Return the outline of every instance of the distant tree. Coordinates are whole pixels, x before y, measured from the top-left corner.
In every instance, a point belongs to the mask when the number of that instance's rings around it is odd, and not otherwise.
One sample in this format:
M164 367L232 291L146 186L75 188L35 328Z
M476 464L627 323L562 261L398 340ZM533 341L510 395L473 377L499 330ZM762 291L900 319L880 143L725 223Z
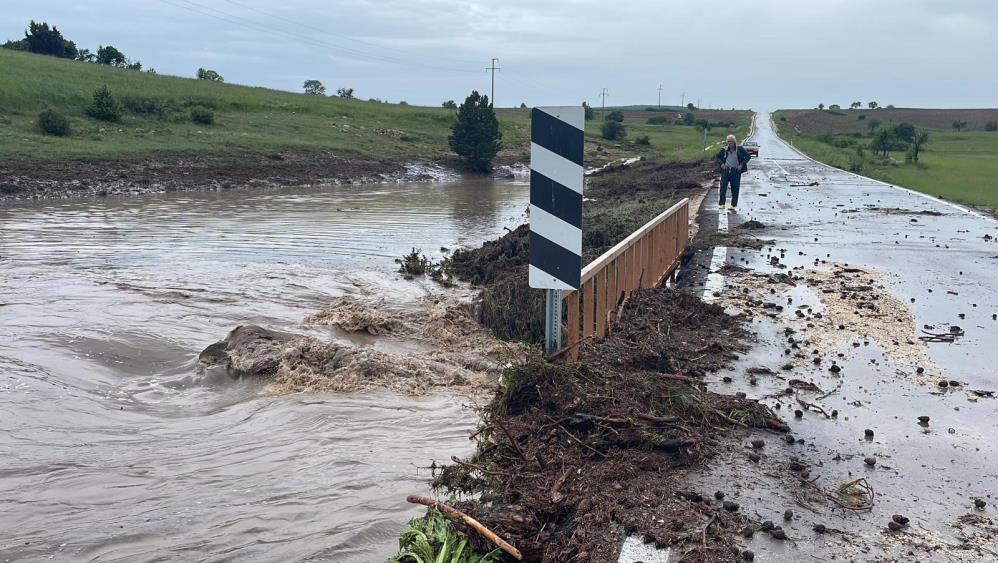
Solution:
M712 129L712 124L708 120L704 119L698 119L695 123L697 129L704 130L704 129L708 130L708 131Z
M94 92L91 105L87 108L87 112L92 118L103 121L114 122L120 120L120 109L118 104L106 85Z
M92 53L89 49L79 49L76 58L77 61L86 62L95 62L96 58L96 54Z
M894 126L890 129L892 135L900 144L907 145L913 143L917 132L915 126L909 123L901 123Z
M886 157L891 149L893 149L895 144L892 136L889 130L884 129L879 131L874 137L870 144L870 149L877 153L881 154Z
M606 115L605 120L609 121L624 122L624 115L621 111L615 110Z
M46 109L39 114L36 123L36 127L39 132L45 135L50 135L62 137L71 135L71 130L70 125L65 116L51 109Z
M139 61L129 61L125 66L126 69L141 71L142 69L142 63Z
M458 106L454 100L448 100L442 103L442 107L448 109L457 109Z
M865 115L867 114L860 114L857 116L857 120L860 121L865 120L867 116Z
M595 112L591 106L587 102L583 101L582 106L584 109L584 120L591 120L595 119Z
M613 120L605 120L601 129L601 134L604 139L613 140L623 139L626 135L626 129L621 122Z
M337 88L337 95L338 97L351 99L354 98L354 88Z
M496 116L487 96L482 95L474 90L460 106L457 117L448 140L450 149L463 158L470 167L478 171L487 172L492 168L491 162L501 147L502 136Z
M856 109L861 107L862 106L862 102L857 101L850 103L850 109Z
M401 106L407 106L409 105L407 101L403 100L402 100L397 103Z
M692 102L690 103L688 103L686 107L689 111L694 111L696 108Z
M967 121L956 120L952 123L952 127L958 131L958 132L961 131L967 127Z
M5 49L20 51L28 51L28 43L24 38L19 40L9 40L2 45L1 47Z
M520 106L520 109L528 109L528 106L524 103L526 102L521 102Z
M318 80L311 79L307 80L303 83L304 93L310 95L324 96L326 92L325 86Z
M888 109L895 109L895 106L892 104L890 104L885 107Z
M684 121L685 125L692 125L695 123L696 117L695 119L695 114L691 112L687 112L684 117Z
M920 153L928 142L929 136L928 132L921 129L916 129L912 138L907 155L907 158L914 162L918 162Z
M868 103L868 107L871 109L875 109L878 107L878 103L875 101L871 101Z
M25 42L28 52L64 58L75 59L78 53L76 46L73 42L65 39L55 26L50 27L46 22L36 23L33 19L25 33Z
M841 109L839 105L837 104L833 104L829 106L829 110L839 110Z
M881 120L874 118L867 120L867 125L872 135L875 130L879 128L881 124Z
M998 131L998 121L988 121L985 127L985 131L990 132L994 132Z
M96 63L98 64L118 67L122 67L126 66L127 60L126 56L118 49L110 45L106 46L99 46L96 56Z
M224 78L216 71L202 68L199 68L196 73L196 77L198 80L202 80L218 82L224 82Z
M378 103L385 103L384 101L378 98L371 98L367 101L371 102Z
M157 74L157 72L152 66L145 71L149 74Z
M823 103L819 103L818 106L818 110L820 111L824 110L824 106L825 107Z

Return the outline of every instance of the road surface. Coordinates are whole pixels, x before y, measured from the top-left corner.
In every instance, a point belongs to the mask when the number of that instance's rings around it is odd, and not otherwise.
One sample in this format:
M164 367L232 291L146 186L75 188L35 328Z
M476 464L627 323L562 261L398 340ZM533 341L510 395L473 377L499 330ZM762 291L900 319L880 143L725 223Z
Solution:
M738 213L718 213L716 188L700 210L703 228L766 241L760 251L738 246L718 247L700 262L710 267L703 290L705 299L751 315L759 343L730 372L718 374L711 387L725 393L744 392L776 408L791 425L797 442L789 446L777 436L767 437L760 463L752 463L740 447L725 453L699 484L705 492L722 489L754 517L783 525L792 541L778 541L759 533L745 543L764 561L826 560L831 558L966 561L998 560L998 535L991 519L998 520L998 401L985 392L998 390L998 222L983 214L814 162L778 139L768 115L760 114L754 138L762 148L743 180ZM808 467L808 478L827 491L851 479L865 478L876 493L872 511L838 510L787 467L794 459ZM909 516L911 523L901 532L885 531L893 513ZM964 331L951 342L922 342L924 333L949 334ZM847 532L819 535L811 529L818 523ZM766 226L758 231L740 228L749 219ZM750 374L747 370L761 366L775 372ZM787 523L782 517L788 508L795 513ZM788 278L763 278L782 274L797 278L788 284ZM986 502L984 509L975 508L977 498ZM919 424L918 416L929 416L929 423ZM821 391L803 389L810 382Z

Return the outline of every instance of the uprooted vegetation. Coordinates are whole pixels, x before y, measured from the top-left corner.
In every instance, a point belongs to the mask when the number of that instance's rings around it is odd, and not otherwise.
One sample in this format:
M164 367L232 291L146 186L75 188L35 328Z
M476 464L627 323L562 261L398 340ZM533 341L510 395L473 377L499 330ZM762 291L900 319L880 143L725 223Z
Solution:
M583 262L588 263L682 198L692 195L713 174L709 167L701 163L672 163L650 158L628 166L611 167L588 178L583 217ZM497 240L488 242L476 249L455 251L442 265L442 270L448 275L482 288L478 320L500 339L540 343L543 337L543 294L528 287L529 228L524 225Z
M578 363L557 365L535 358L505 371L503 385L482 414L477 453L442 469L434 484L443 492L475 496L457 506L521 549L526 561L612 561L625 534L636 534L655 544L681 550L689 561L730 560L737 549L732 536L747 524L736 505L684 490L681 470L699 465L717 450L719 434L732 427L760 427L784 431L788 428L765 406L743 397L705 392L699 378L722 367L744 348L747 334L742 322L684 292L662 288L637 293L607 339L582 344ZM493 547L480 542L475 548L484 553Z

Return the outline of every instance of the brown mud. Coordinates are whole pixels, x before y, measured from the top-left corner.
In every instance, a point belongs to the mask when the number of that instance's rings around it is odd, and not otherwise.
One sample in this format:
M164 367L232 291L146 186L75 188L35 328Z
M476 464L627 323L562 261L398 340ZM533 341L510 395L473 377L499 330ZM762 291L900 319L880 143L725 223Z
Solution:
M400 163L350 157L328 152L304 152L287 150L269 154L247 154L162 157L131 161L113 161L13 162L0 163L0 200L144 194L168 192L230 190L245 188L269 188L297 186L432 180L445 171L441 164L432 163L408 167Z
M687 490L683 476L716 454L722 436L754 427L786 432L787 428L768 408L746 397L705 392L700 380L707 374L717 371L746 349L750 337L741 318L731 317L719 306L709 305L680 290L662 288L642 291L633 297L607 339L581 344L579 362L555 365L536 358L506 371L502 388L483 412L476 455L442 469L435 486L450 493L479 493L478 499L465 501L459 506L525 552L525 561L614 561L626 535L637 535L658 546L680 551L684 561L733 561L741 554L735 536L756 525L740 513L738 505L724 500L723 490L714 495Z

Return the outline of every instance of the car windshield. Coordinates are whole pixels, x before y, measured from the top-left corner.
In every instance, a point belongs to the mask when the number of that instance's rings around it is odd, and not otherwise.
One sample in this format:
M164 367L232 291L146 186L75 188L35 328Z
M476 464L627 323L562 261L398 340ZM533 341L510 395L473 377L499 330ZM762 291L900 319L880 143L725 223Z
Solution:
M748 141L743 144L746 146L757 146L757 143L753 141Z

